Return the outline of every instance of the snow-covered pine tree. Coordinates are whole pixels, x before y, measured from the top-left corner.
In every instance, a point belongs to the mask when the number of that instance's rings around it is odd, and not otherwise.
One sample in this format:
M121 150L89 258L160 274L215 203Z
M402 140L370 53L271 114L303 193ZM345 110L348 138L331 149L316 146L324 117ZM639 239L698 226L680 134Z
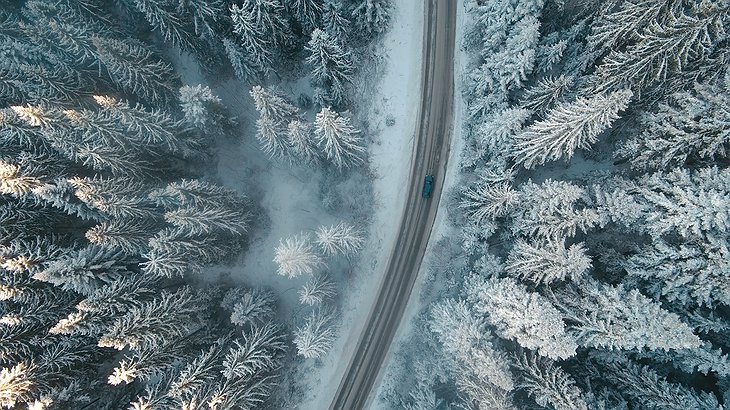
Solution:
M47 262L45 268L35 273L33 278L37 280L50 283L63 289L85 295L91 294L100 288L113 282L130 273L127 267L129 261L121 251L102 248L92 245L79 249L68 250L59 259Z
M328 107L323 107L319 113L317 113L315 121L315 134L327 157L338 169L349 167L364 161L365 150L362 139L359 135L359 131L351 125L349 118L342 116Z
M111 38L96 37L92 40L96 48L99 58L108 72L111 79L121 90L131 93L146 101L156 104L172 101L176 88L177 76L171 66L162 60L149 50L140 45L129 40L125 41Z
M170 211L183 207L225 206L241 211L249 206L244 196L224 187L203 180L195 179L181 179L181 180L170 182L163 188L154 189L148 194L148 198L153 201L156 205Z
M91 243L102 248L119 249L128 254L140 254L146 250L148 241L152 235L149 225L143 221L138 219L114 219L110 221L105 221L88 229L85 234L86 239Z
M578 231L587 232L602 221L601 217L597 211L589 207L591 201L587 191L583 188L569 182L548 179L540 184L536 184L531 181L520 185L518 205L513 207L511 214L512 221L511 228L513 233L528 237L534 237L547 240L575 236Z
M322 14L324 10L324 0L285 0L286 7L301 25L303 29L303 31L308 32L319 26L322 19Z
M462 200L458 206L466 210L466 214L474 218L477 223L481 223L485 218L494 219L508 215L513 208L519 203L519 194L507 183L494 184L486 182L482 182L474 187L469 187L464 191Z
M702 391L698 392L681 384L671 383L647 366L641 365L619 354L607 354L606 357L593 356L599 363L601 374L609 381L618 387L617 392L646 409L700 409L717 410L722 409L714 394Z
M341 222L336 225L326 226L320 226L316 233L316 241L322 250L324 254L330 256L340 254L347 256L353 256L363 247L365 242L362 233L353 226L344 222Z
M281 158L287 155L293 154L296 148L302 148L295 145L291 147L288 141L290 137L289 128L290 121L295 121L299 119L299 110L280 93L276 90L272 88L265 89L260 86L255 86L251 89L250 94L254 101L255 106L260 115L259 119L256 121L257 131L256 137L260 142L264 151L272 158Z
M179 47L185 50L193 50L199 47L197 39L195 35L195 27L192 20L187 19L186 16L180 13L180 9L175 7L175 2L164 0L123 0L124 2L131 3L142 14L154 30L159 30L165 40L170 42L174 46ZM207 0L196 0L200 3L212 3ZM181 6L184 1L179 1Z
M277 273L288 277L293 278L306 274L312 274L316 268L324 266L324 263L320 257L315 251L314 247L310 242L310 238L305 235L295 235L281 240L275 251L274 261L278 266Z
M727 35L726 28L729 17L727 4L709 2L698 2L687 8L678 7L670 12L669 16L662 20L651 20L641 32L637 42L620 51L614 50L603 61L593 73L591 93L603 93L627 87L639 90L670 80L688 70L694 71L687 76L689 84L698 77L720 69L723 64L707 59ZM701 59L710 64L700 65L696 63Z
M579 281L582 275L592 267L591 258L588 254L584 243L578 243L566 248L564 240L552 240L542 243L530 243L518 239L509 254L504 270L511 275L538 284L549 284L556 281L568 280Z
M234 301L231 311L230 322L236 325L243 326L251 325L250 326L263 324L271 320L274 315L275 302L274 295L269 291L258 289L247 289L242 294L238 294Z
M547 162L562 159L570 160L577 149L589 149L598 140L598 136L612 124L618 117L618 113L626 108L634 94L629 90L622 90L605 95L597 95L589 99L579 98L574 102L560 105L546 114L545 118L535 123L516 135L513 155L517 164L522 165L529 169Z
M318 274L320 275L315 275L306 282L298 292L300 303L312 306L315 305L320 305L332 299L336 294L336 288L334 283L330 280L326 274Z
M680 91L673 94L667 103L659 105L655 112L646 113L642 118L644 129L641 135L624 141L615 154L616 157L629 159L633 167L639 169L661 169L668 170L695 160L710 161L728 157L730 153L730 132L727 126L730 116L730 81L717 82L708 84L695 84L693 91Z
M188 236L201 236L213 234L222 234L236 236L241 236L249 230L250 215L247 209L236 209L227 207L225 203L220 205L207 206L181 207L175 210L166 212L164 216L166 222Z
M352 11L352 17L357 28L371 35L377 35L386 31L389 26L390 20L391 7L390 0L357 0Z
M335 339L336 327L334 323L335 319L335 311L319 308L310 313L307 317L304 324L296 329L294 333L294 343L297 348L298 354L306 358L318 358L324 356L331 347Z
M297 160L302 160L307 163L312 163L318 160L320 154L318 150L311 124L307 122L299 120L293 120L288 125L288 140L293 156L297 158Z
M525 91L521 99L520 107L530 110L541 116L548 112L557 104L564 103L566 96L569 92L575 80L572 76L567 76L563 74L556 78L548 76L542 79L530 88Z
M487 323L483 316L471 309L465 301L456 301L452 299L445 299L435 304L430 311L429 329L435 333L443 351L454 360L462 364L453 371L467 371L471 375L462 375L468 378L475 378L487 385L493 385L496 389L506 392L513 391L515 382L509 369L510 360L508 356L491 343L489 332L486 327Z
M351 82L354 69L352 53L336 38L317 28L312 32L310 40L305 48L309 54L306 59L312 70L311 75L315 85L324 89L327 94L327 99L324 103L336 105L340 104L344 99L346 85Z
M187 336L205 326L207 321L206 305L210 296L188 287L183 287L175 291L162 291L157 298L133 307L115 321L98 341L99 347L110 347L120 350L127 348L140 352Z
M575 336L580 346L613 350L618 349L628 350L637 349L661 350L695 348L700 346L701 342L688 325L682 322L678 316L663 309L660 304L645 296L635 289L628 290L622 285L614 286L594 281L584 281L580 288L567 288L557 293L553 301L562 312L571 334Z
M515 340L523 347L533 350L537 350L540 355L555 359L564 359L574 356L578 347L577 342L564 323L562 314L551 303L548 299L535 292L531 292L523 285L510 278L493 278L486 281L482 279L472 281L468 289L469 299L477 312L485 316L489 322L495 327L500 335L506 338Z
M195 86L184 86L179 89L179 98L181 106L187 122L198 127L204 127L216 121L214 114L214 110L219 110L221 106L221 99L214 95L209 87L199 84Z
M291 33L284 15L284 7L280 0L244 0L241 5L234 4L230 5L230 16L233 26L233 31L237 36L238 41L242 47L239 51L243 53L244 61L255 66L255 73L267 74L272 71L277 52L284 46L290 42ZM247 81L251 78L243 78Z
M583 399L581 390L575 385L575 381L559 366L550 359L527 352L518 354L512 365L520 373L518 387L525 390L535 400L538 405L545 407L549 406L557 410L588 410L587 404Z
M345 14L344 7L341 0L325 0L323 6L322 18L323 30L341 41L346 41L350 32L351 23Z
M265 72L261 72L263 69L257 66L249 60L251 57L233 40L229 38L223 38L221 41L225 52L236 76L239 80L251 82L261 77L265 76Z

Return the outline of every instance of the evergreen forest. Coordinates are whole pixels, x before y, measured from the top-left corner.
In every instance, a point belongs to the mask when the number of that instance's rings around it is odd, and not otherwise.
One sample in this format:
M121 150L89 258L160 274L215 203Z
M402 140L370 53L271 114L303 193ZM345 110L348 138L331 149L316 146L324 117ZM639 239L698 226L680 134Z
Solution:
M349 223L323 224L313 237L302 235L282 240L275 253L280 275L293 277L305 274L312 277L298 292L302 305L312 312L299 324L282 319L277 295L269 290L207 275L209 266L231 264L266 227L267 214L255 198L221 185L210 165L215 163L219 143L245 137L273 161L303 163L339 175L367 162L364 139L350 113L357 58L367 58L370 42L384 32L389 22L390 3L385 0L342 1L338 0L0 0L0 409L216 409L293 408L286 401L296 387L286 374L304 360L325 354L334 336L334 285L321 270L328 259L353 255L364 245L363 233ZM245 121L206 85L182 82L181 60L203 72L202 84L232 79L250 90L250 107L260 118L250 125L256 133L241 137ZM303 78L311 93L290 97L276 85Z

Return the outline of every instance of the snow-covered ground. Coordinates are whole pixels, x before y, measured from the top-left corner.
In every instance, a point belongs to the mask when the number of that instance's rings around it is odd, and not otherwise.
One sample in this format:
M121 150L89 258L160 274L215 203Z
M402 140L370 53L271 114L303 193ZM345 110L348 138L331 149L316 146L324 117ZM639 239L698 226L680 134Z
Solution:
M400 326L394 338L392 346L386 359L384 373L380 383L377 387L371 409L376 410L391 410L399 405L390 400L394 391L405 396L406 392L401 390L402 382L408 371L405 367L408 356L404 353L412 349L408 343L409 337L414 329L415 319L428 305L430 298L424 298L425 284L432 278L429 268L434 265L434 247L441 239L449 237L453 238L457 229L449 224L445 205L446 196L455 188L459 181L460 158L463 146L462 124L464 119L466 104L462 97L460 76L463 71L467 56L462 45L466 12L463 0L458 0L456 36L457 45L454 58L455 86L453 128L451 138L451 145L440 205L429 242L412 295L409 301ZM437 287L446 284L436 284L428 289L433 293Z

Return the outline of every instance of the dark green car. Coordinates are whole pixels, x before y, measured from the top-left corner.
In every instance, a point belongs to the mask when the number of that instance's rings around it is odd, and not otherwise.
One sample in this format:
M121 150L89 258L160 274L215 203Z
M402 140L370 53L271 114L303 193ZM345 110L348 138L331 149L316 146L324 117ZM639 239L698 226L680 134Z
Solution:
M433 189L433 185L434 179L433 175L426 175L424 179L424 183L422 193L422 197L425 198L430 198Z

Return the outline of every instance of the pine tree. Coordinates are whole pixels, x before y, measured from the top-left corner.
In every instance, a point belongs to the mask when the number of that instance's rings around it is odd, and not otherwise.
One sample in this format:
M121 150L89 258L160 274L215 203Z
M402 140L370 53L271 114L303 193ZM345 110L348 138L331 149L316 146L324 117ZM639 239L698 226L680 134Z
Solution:
M235 74L240 80L249 82L265 76L266 72L261 72L263 69L257 66L249 60L251 58L246 53L235 41L228 38L223 38L221 41L229 61L230 62Z
M312 306L315 305L320 305L332 299L336 294L335 284L330 280L326 274L322 274L314 276L307 281L298 292L300 303Z
M673 244L663 240L655 240L652 244L642 247L637 254L630 256L622 265L629 275L642 279L648 283L648 288L654 298L687 305L712 306L730 303L730 284L727 279L728 260L730 260L727 243L715 243L699 244L691 242L684 244Z
M598 95L590 99L580 98L573 103L561 105L550 111L543 120L537 122L516 135L514 156L516 163L524 166L529 169L549 161L554 161L563 158L568 160L572 158L576 149L588 149L598 140L598 136L618 118L618 113L626 108L633 94L630 90L624 90L605 95Z
M166 222L175 227L189 236L199 236L217 233L223 233L235 236L239 236L248 231L250 214L245 210L233 209L218 205L217 206L182 207L176 210L166 212L164 216Z
M466 209L466 214L473 218L477 223L481 223L483 219L488 218L493 220L496 218L506 216L519 203L519 194L507 183L494 184L488 183L480 183L475 187L471 187L464 191L464 198L459 204L460 208Z
M295 235L280 241L275 251L274 261L278 266L277 273L288 277L293 278L306 274L312 274L315 268L321 267L324 264L319 256L315 252L309 238L303 235Z
M511 228L514 233L529 237L534 237L548 240L575 236L578 231L587 232L592 228L602 222L599 213L587 205L591 202L586 190L569 182L548 179L540 185L530 182L521 185L519 193L519 206L513 207Z
M126 265L128 261L120 251L104 249L96 246L91 245L77 250L68 250L61 258L47 263L44 269L34 273L34 279L50 283L65 290L71 290L83 295L88 295L105 285L113 282L129 273Z
M300 120L293 120L288 125L288 142L294 156L299 160L301 160L307 163L314 163L319 158L319 154L313 132L311 124Z
M111 221L105 221L93 227L86 231L85 236L89 242L102 248L117 249L129 254L140 254L146 250L148 241L152 233L143 221L139 220L115 219Z
M336 329L334 323L335 316L333 311L318 309L311 312L307 318L303 326L297 328L294 333L294 342L297 348L298 354L306 358L318 358L324 356L331 347L335 339L335 333Z
M316 233L316 241L322 250L324 254L329 256L333 255L342 254L347 256L351 256L358 252L363 247L365 242L361 232L355 229L355 227L344 222L341 222L336 225L326 226L320 226Z
M257 139L261 142L264 151L272 158L280 158L290 154L298 145L290 146L288 142L290 136L288 127L290 122L296 120L299 116L298 109L276 90L270 88L266 89L260 86L255 86L251 89L250 94L254 101L255 106L260 115L256 123L257 127Z
M541 406L554 408L556 410L588 410L587 404L581 397L582 393L570 376L551 360L534 354L521 352L512 366L519 371L521 380L518 385L522 389L526 390L531 397Z
M335 38L345 41L349 35L350 31L351 23L344 14L344 9L341 0L325 0L323 6L322 18L323 26L323 31L328 33Z
M318 26L321 19L324 7L323 0L287 0L287 7L292 15L295 17L305 31L309 31Z
M236 35L242 47L241 51L244 53L244 61L255 66L255 72L267 75L273 70L275 53L290 41L290 33L283 13L284 8L279 0L244 0L240 6L233 4L230 8L230 17L233 24L233 31Z
M596 70L592 79L594 93L601 93L626 87L641 89L666 81L672 77L692 68L701 71L701 67L696 67L696 62L711 54L716 46L726 37L725 26L727 22L727 5L708 2L701 2L693 5L691 13L680 9L663 21L653 20L643 29L638 42L628 47L623 51L614 51L605 58L603 62ZM692 74L693 77L702 72Z
M185 16L180 14L173 6L174 2L159 0L133 0L134 6L140 12L144 14L145 18L153 29L158 30L162 33L164 39L176 46L186 50L194 50L198 45L194 33L195 29L191 21L187 20ZM206 3L206 0L201 0L200 3Z
M525 279L537 284L549 284L553 282L568 279L572 281L578 281L584 273L591 268L591 258L586 254L587 250L583 242L566 247L564 241L549 241L545 243L530 243L518 239L509 255L505 268L506 272L521 279Z
M571 288L559 293L555 301L570 325L570 329L577 339L580 346L609 349L638 349L661 350L695 348L700 347L700 340L678 316L663 309L660 304L644 296L637 289L627 290L623 285L613 286L591 281L578 289Z
M445 299L435 304L430 311L429 329L436 334L444 352L452 357L461 364L454 370L465 371L466 379L475 378L487 385L494 385L498 390L509 391L514 390L514 381L509 369L509 358L492 344L486 328L486 320L462 301L455 301L451 299Z
M175 88L174 84L177 78L172 67L160 59L147 49L137 44L109 38L96 37L92 40L97 50L98 55L113 82L120 88L152 103L158 104L172 100Z
M305 48L309 53L306 61L312 68L312 78L314 84L325 89L328 95L327 103L336 105L343 101L345 92L345 85L351 82L354 71L353 56L338 40L320 29L316 29L312 32L310 40Z
M180 88L179 95L180 104L184 113L186 121L198 127L204 127L215 121L213 114L215 107L221 106L221 99L214 95L209 87L199 84L196 86L184 86Z
M548 112L557 104L564 103L567 95L575 80L572 76L563 75L556 78L550 77L543 78L533 86L525 91L521 99L521 107L525 109L533 111L541 116Z
M644 129L640 136L631 138L624 142L614 156L629 159L633 167L639 169L665 169L684 164L695 159L709 161L727 157L730 150L730 135L726 125L730 115L730 94L729 83L722 86L716 84L696 84L693 92L681 91L672 95L667 104L660 104L656 112L647 113L641 118Z
M258 289L247 290L237 297L232 307L230 319L231 323L241 326L253 325L257 325L265 323L272 319L274 315L274 296L271 292Z
M124 315L120 316L98 341L99 347L112 347L120 351L128 347L135 351L142 352L153 347L187 336L205 325L205 308L207 295L194 292L190 287L184 287L174 292L162 291L159 297L149 302L145 302L138 307L132 307Z
M697 392L682 385L669 382L647 366L640 365L622 356L612 355L609 360L600 360L602 372L605 378L619 386L621 394L628 396L644 408L651 409L681 409L685 408L708 409L722 409L714 395L706 392Z
M380 34L386 31L390 22L391 5L389 0L358 0L358 4L353 8L352 15L356 26L370 35Z
M235 209L241 210L248 207L245 197L229 189L202 180L192 179L181 179L181 180L170 182L164 188L160 188L150 191L148 198L153 201L156 205L170 211L184 207L226 206Z
M522 347L538 351L540 355L555 359L564 359L575 355L577 343L566 327L561 314L548 300L537 293L528 291L526 287L509 278L500 279L494 278L487 281L475 281L467 291L476 311L487 316L488 320L504 338L516 340Z
M0 369L0 406L10 409L15 407L18 401L23 402L28 402L30 393L35 386L31 378L33 370L33 366L22 362L10 367Z
M341 116L337 113L329 108L324 108L316 115L315 126L315 134L319 143L323 146L326 156L340 170L344 167L348 167L363 161L365 149L362 145L362 138L358 135L359 131L352 126L348 118Z

